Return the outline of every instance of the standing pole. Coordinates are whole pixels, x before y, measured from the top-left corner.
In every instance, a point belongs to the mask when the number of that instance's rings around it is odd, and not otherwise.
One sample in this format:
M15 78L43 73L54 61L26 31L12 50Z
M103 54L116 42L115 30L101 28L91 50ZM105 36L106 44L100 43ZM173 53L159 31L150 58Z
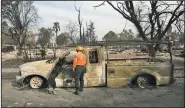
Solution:
M170 55L170 63L172 63L172 52L171 54L172 48L172 44L173 44L171 32L172 32L172 28L171 24L168 30L167 29L168 42L168 51Z
M169 34L169 49L170 59L170 63L172 63L172 49L173 43L171 34Z
M107 65L108 63L108 49L107 40L106 43L106 47L107 59Z

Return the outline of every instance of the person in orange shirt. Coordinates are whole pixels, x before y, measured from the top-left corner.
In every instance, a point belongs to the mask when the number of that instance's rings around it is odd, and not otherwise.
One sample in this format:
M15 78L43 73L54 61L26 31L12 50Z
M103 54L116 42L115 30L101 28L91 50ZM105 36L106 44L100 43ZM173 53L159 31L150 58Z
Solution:
M76 91L74 93L77 95L79 95L79 91L83 91L84 83L84 74L86 70L86 57L83 53L83 48L81 46L77 46L76 49L77 53L74 58L73 61L73 70L75 73L75 85Z

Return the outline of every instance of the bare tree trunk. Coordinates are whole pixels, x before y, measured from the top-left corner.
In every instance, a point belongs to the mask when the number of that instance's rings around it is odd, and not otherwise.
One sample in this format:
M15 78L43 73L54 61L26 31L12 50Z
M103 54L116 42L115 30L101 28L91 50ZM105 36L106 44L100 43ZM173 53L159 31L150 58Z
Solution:
M44 46L43 48L44 52L43 57L43 59L45 59L46 51Z
M152 46L154 45L148 45L149 56L152 58L149 60L153 62L155 60L156 52L155 47Z
M29 41L29 51L30 57L29 55L30 62L32 58L31 55L31 45Z
M45 58L46 52L45 51L45 47L42 47L40 50L41 56L42 58L40 59L44 60Z
M36 47L36 54L35 52L36 56L37 61L39 59L37 55L37 44Z
M25 44L23 49L24 51L24 57L23 57L25 61L28 61L28 57L29 59L28 54L28 53L26 49Z
M78 9L76 8L76 4L75 7L76 11L78 11L78 22L80 35L80 42L83 42L82 29L82 24L83 18L81 21L81 12L80 8Z
M17 55L19 56L22 55L23 47L21 44L18 44L18 51Z
M54 58L56 58L56 50L54 46Z
M83 42L82 33L81 28L81 24L79 25L80 31L80 41Z
M52 49L53 49L54 58L56 58L56 51L55 44L54 44Z
M168 45L168 51L170 55L170 63L172 63L172 52L171 54L172 49L172 45L171 41Z
M72 37L70 37L70 41L71 40L74 45L75 43Z
M85 43L85 39L84 32L84 26L83 28L83 43Z

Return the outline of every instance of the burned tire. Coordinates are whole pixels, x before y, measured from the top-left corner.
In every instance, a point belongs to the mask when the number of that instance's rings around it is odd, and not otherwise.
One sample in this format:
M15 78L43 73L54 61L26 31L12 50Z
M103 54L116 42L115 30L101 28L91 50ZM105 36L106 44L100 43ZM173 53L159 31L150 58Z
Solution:
M42 87L44 82L42 78L38 76L34 76L30 79L29 83L30 87L36 89L41 88Z
M142 75L144 76L138 76L136 80L137 86L140 88L145 89L149 87L150 85L149 81L149 77Z

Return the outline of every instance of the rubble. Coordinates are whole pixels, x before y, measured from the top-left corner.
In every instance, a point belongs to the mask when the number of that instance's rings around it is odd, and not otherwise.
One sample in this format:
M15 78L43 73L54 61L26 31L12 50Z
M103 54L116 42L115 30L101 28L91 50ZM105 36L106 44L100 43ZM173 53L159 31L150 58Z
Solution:
M174 70L174 77L177 78L184 78L184 70L183 69L181 70Z
M17 51L5 52L7 53L3 52L1 53L2 55L2 62L7 60L16 59L20 59L24 58L21 56L17 56L17 52L19 51L15 50ZM28 55L29 57L31 53L31 57L34 58L36 58L36 56L40 57L40 52L38 49L37 53L37 55L35 51L36 50L32 50L31 52L28 51ZM46 56L53 56L53 50L51 49L46 49ZM58 56L65 52L65 50L57 49L56 52L56 56Z
M3 52L1 53L2 55L2 62L6 60L15 59L17 58L17 51L13 51L11 52L5 52L7 53Z

